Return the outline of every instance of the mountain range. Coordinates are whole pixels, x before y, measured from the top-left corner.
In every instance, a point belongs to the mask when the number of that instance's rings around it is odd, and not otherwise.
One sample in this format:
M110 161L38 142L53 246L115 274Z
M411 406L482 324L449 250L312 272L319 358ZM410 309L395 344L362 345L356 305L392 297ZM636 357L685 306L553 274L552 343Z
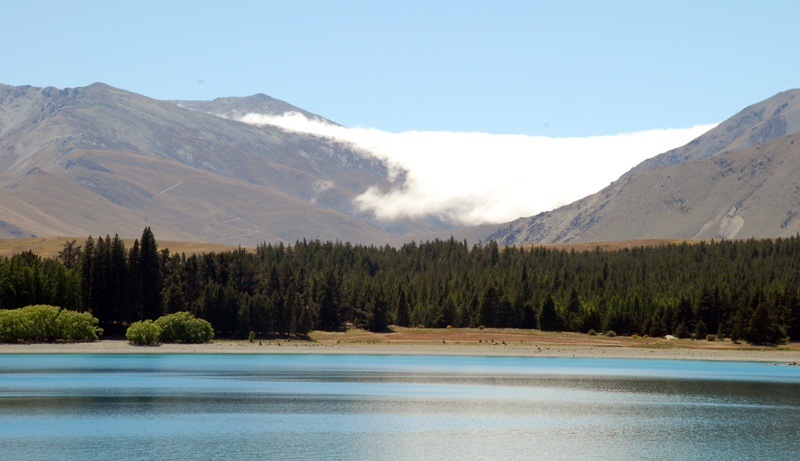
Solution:
M403 173L394 184L387 180L389 168L382 160L336 140L236 121L246 114L280 115L295 112L317 121L335 123L267 95L221 98L210 101L161 101L98 83L86 87L61 89L0 85L0 238L66 235L77 236L115 234L135 238L146 225L161 239L254 246L263 242L290 242L303 238L383 244L453 236L473 242L492 239L504 244L543 242L585 242L652 238L737 238L794 235L800 228L800 90L789 90L749 107L688 144L642 162L603 190L563 207L502 225L458 229L436 218L381 221L355 207L352 200L370 187L402 187Z
M63 89L0 85L0 237L125 234L132 237L147 225L163 239L241 244L250 247L262 242L294 241L301 238L382 243L405 233L444 231L448 226L435 220L378 222L354 207L351 200L371 186L389 187L385 163L337 142L268 126L253 126L230 119L234 114L256 112L274 114L305 111L264 95L241 98L221 98L214 101L160 101L98 83L83 88Z

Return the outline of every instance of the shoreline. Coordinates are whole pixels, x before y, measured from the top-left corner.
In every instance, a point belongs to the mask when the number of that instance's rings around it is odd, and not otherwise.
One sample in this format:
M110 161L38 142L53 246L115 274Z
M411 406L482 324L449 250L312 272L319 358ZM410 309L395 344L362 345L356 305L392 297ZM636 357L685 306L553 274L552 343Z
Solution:
M400 355L419 355L511 357L590 358L684 360L737 361L789 363L800 363L800 350L783 348L735 349L690 348L686 347L657 348L642 346L562 345L555 344L445 343L422 342L384 343L379 342L359 343L338 343L298 341L224 341L201 344L164 344L156 346L135 346L124 340L99 340L94 342L0 344L0 354L90 354L113 355L146 354L269 354Z

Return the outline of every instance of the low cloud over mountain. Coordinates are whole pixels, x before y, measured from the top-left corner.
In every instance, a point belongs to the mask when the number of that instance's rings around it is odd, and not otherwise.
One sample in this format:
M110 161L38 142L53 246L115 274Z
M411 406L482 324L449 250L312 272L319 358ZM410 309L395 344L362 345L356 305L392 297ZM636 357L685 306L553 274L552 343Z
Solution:
M372 128L348 128L292 112L280 115L248 114L238 119L247 123L263 126L273 126L296 132L331 138L385 161L390 168L390 174L405 171L403 184L390 189L372 187L355 198L355 203L363 210L373 213L379 220L433 217L459 225L476 225L486 223L498 223L552 209L583 197L605 186L642 160L689 142L715 126L707 125L683 129L653 130L643 132L581 138L556 138L475 133L413 131L400 133L391 133Z

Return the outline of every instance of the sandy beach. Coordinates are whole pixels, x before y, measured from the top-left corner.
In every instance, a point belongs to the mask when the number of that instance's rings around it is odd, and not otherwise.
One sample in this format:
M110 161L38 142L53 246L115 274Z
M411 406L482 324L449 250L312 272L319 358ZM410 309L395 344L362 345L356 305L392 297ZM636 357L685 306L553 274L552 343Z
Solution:
M302 341L222 341L203 344L164 344L156 346L134 346L123 340L101 340L93 342L73 343L46 343L0 344L0 354L337 354L490 356L606 358L685 360L747 361L786 363L800 363L800 350L786 347L770 348L756 348L745 345L741 348L729 348L665 347L598 345L541 344L528 343L518 344L504 344L500 342L478 343L446 343L348 342L343 343Z

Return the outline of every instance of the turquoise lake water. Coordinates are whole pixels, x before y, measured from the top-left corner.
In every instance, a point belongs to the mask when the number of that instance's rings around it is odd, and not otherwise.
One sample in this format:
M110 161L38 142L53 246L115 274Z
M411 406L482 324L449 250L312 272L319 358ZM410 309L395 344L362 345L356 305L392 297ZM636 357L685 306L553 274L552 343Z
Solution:
M410 356L249 355L0 355L0 452L2 459L555 459L800 459L800 367L753 363L647 360Z

